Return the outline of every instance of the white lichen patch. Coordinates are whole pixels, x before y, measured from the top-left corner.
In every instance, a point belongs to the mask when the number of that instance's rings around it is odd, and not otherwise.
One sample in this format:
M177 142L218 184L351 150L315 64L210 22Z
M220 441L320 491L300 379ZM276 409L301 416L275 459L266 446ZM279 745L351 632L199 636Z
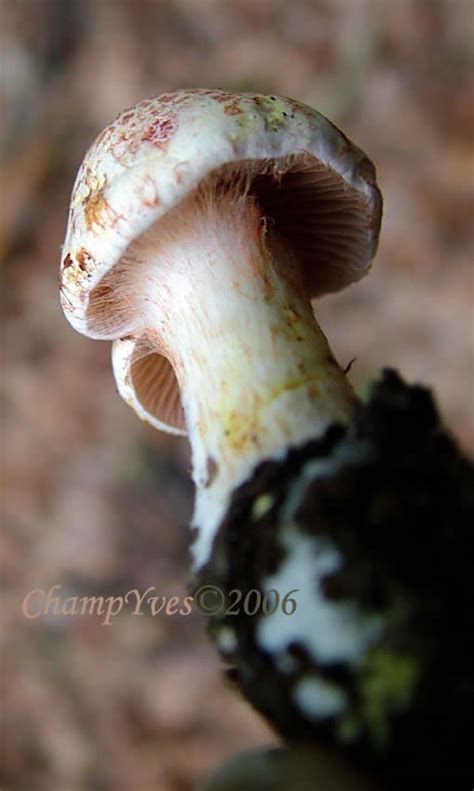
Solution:
M229 627L221 627L218 632L216 641L218 647L221 652L225 654L232 653L237 647L237 638L234 630Z
M272 614L261 618L256 629L257 641L264 650L275 657L286 651L290 644L299 644L317 661L323 665L338 662L356 665L363 659L369 648L380 636L383 623L381 617L365 614L354 601L337 602L327 599L322 590L322 581L327 575L339 571L343 564L342 555L329 539L303 535L293 524L282 527L282 544L287 554L278 571L263 581L261 587L263 591L277 589L281 599L290 591L295 591L292 595L296 602L296 608L292 614L286 614L281 606Z
M334 684L318 678L314 676L308 676L299 681L295 687L293 693L293 697L294 701L302 713L311 720L318 720L336 716L342 713L345 709L347 705L347 699L345 694L339 687Z

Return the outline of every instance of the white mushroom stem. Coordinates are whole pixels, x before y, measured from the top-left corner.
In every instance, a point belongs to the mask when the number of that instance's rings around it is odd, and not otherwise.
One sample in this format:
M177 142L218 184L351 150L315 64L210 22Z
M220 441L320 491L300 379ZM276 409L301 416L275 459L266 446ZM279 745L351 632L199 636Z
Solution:
M209 188L193 196L170 213L133 245L133 262L127 262L127 271L133 273L133 288L140 291L139 304L146 307L141 317L149 340L171 361L178 380L192 452L193 475L197 490L193 525L200 530L193 549L196 569L207 561L216 529L227 508L232 491L250 475L260 460L282 457L289 447L322 434L332 421L348 421L355 402L353 391L333 356L327 342L314 317L309 299L305 296L300 266L284 243L274 233L251 198L231 190L221 196Z

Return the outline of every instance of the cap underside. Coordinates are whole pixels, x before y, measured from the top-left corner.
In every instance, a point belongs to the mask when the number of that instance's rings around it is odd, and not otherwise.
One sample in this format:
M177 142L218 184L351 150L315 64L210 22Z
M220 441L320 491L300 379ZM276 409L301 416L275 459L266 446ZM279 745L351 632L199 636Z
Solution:
M301 264L309 296L314 297L324 293L336 291L359 279L366 273L374 253L373 208L368 206L366 197L348 184L341 175L307 153L273 160L249 160L217 169L203 182L216 187L237 178L258 203L264 216L288 242ZM128 401L133 391L133 408L140 407L141 416L158 427L183 432L184 422L177 380L170 362L147 343L145 339L138 338L128 356L127 366L114 367L118 385L122 393L121 377L127 376ZM132 297L114 289L113 280L124 263L119 262L100 282L90 294L87 317L91 333L98 337L114 339L128 335L133 310ZM133 243L121 260L133 258Z
M142 356L136 355L132 360L130 375L136 399L141 405L146 415L151 415L162 424L173 427L184 432L185 428L184 416L182 408L179 387L171 363L162 355L156 352L150 352Z

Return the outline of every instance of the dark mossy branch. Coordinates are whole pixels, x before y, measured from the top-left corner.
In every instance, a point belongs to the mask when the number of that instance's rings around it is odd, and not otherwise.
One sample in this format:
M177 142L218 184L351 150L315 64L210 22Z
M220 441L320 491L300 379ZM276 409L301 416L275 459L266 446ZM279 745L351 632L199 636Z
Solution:
M216 615L208 624L218 647L223 630L230 629L236 638L232 650L222 651L231 680L286 740L336 745L347 756L396 785L400 777L463 776L472 764L470 729L474 707L474 600L471 581L473 567L474 469L441 423L433 398L427 388L406 385L395 371L385 369L366 403L359 406L350 427L332 426L322 439L290 451L282 462L264 461L249 480L235 492L229 511L216 536L211 560L199 578L199 584L212 582L225 591L258 589L283 566L289 550L282 540L290 524L299 536L332 541L343 560L338 570L316 580L327 603L352 604L382 620L380 633L357 662L318 662L304 638L279 651L265 650L259 637L260 617ZM301 680L309 676L319 678L343 691L348 703L339 715L309 719L295 703L294 692ZM256 504L263 494L269 508L256 519ZM304 576L294 586L305 584Z

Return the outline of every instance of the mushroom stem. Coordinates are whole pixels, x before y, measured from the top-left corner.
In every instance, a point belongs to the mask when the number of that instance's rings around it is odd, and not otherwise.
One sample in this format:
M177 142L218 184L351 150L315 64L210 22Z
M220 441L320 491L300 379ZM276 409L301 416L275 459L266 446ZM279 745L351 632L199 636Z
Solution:
M232 490L245 481L261 459L281 458L290 447L322 434L332 421L347 422L356 400L350 385L339 367L314 316L309 299L305 296L300 267L288 246L279 238L250 195L230 189L222 194L208 187L190 197L141 238L134 246L134 276L146 308L144 319L150 343L159 336L159 351L170 359L179 383L187 430L192 448L193 476L197 489L193 524L199 531L193 550L196 569L202 566L209 557L213 536L226 510Z

